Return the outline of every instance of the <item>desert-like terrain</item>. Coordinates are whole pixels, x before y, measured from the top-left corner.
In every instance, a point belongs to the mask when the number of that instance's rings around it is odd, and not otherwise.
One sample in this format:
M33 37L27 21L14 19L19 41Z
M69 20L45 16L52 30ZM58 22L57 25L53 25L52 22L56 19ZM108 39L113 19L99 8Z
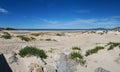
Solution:
M30 66L36 64L36 67L40 67L36 69L40 69L45 71L43 72L56 72L53 70L57 70L57 72L98 72L97 68L98 69L99 68L107 71L99 71L100 72L120 72L120 45L114 47L114 49L108 50L109 46L107 45L109 42L120 43L120 32L114 31L110 31L106 32L102 31L83 31L85 30L77 31L13 31L9 31L3 30L5 31L0 31L0 36L4 35L4 32L6 32L10 34L12 36L11 39L0 38L0 53L3 53L9 65L13 72L42 72L36 70L34 66L33 68L34 69L30 71ZM36 48L44 50L47 56L47 58L43 60L48 64L44 64L44 63L39 57L33 56L28 56L22 57L19 55L19 51L25 47L27 46L36 47ZM72 52L76 52L81 54L85 62L84 62L82 66L76 59L78 59L77 57L74 61L74 59L69 59L70 55ZM93 49L98 46L104 47L104 49L102 49L95 53L88 56L85 55L87 50ZM17 36L22 35L23 35L27 37L33 37L34 39L35 40L26 41L22 40ZM15 58L16 56L17 60L10 63L10 57L16 53ZM72 48L76 47L80 49L81 50L74 49ZM64 62L62 67L62 63L60 63L60 60ZM54 71L48 71L46 70L50 68L50 69ZM63 58L67 56L67 60ZM66 71L64 70L61 69L66 69ZM62 59L62 55L64 56ZM71 65L71 66L68 65L72 64ZM67 61L64 61L65 60Z

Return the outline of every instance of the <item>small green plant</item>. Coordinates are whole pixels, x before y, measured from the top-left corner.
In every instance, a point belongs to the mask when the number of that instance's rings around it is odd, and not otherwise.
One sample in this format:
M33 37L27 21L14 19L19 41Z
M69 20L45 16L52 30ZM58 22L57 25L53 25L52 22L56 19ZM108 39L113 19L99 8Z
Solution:
M16 36L18 37L22 40L25 41L27 41L27 42L31 40L32 39L23 35L18 35L20 36Z
M27 55L32 55L42 58L46 59L47 57L47 56L44 51L45 50L41 50L35 47L30 47L28 46L24 48L19 51L19 55L22 57L25 57Z
M0 37L6 39L11 39L12 37L8 32L4 32L4 33L5 34Z
M32 33L31 35L35 36L39 36L41 34L39 33Z
M109 46L107 50L111 50L118 46L120 46L120 43L118 42L110 42L105 46Z
M101 46L97 46L93 49L87 50L85 56L89 56L89 55L97 53L98 51L103 49L105 48Z
M76 60L76 62L79 62L81 66L85 65L86 61L85 59L84 61L83 55L82 57L81 53L77 52L72 52L70 55L70 59Z
M81 50L81 48L77 47L72 47L72 50Z
M47 41L52 41L52 39L44 39Z
M70 58L73 59L74 59L78 58L83 59L83 57L80 53L76 52L74 52L70 54Z
M35 40L37 39L33 37L29 37L32 39L30 40Z

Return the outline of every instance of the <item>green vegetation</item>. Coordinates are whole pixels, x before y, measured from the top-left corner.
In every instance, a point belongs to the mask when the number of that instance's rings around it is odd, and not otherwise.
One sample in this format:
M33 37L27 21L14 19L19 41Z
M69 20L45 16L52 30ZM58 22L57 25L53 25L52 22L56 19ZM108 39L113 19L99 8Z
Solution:
M80 53L76 52L74 52L70 54L70 58L73 59L74 59L78 58L83 59L83 57Z
M35 40L37 39L33 37L29 37L32 39L30 40Z
M6 39L11 39L12 37L8 32L4 32L4 33L5 34L0 37Z
M118 46L120 47L120 43L118 42L110 42L105 46L109 46L107 50L111 50Z
M81 48L77 47L72 47L72 50L81 50Z
M56 36L65 36L65 34L63 33L57 33Z
M37 40L33 37L27 37L23 35L18 35L17 38L18 36L21 40L26 41L28 41L26 42L33 40Z
M44 39L47 41L52 41L52 39Z
M22 40L25 41L27 41L27 42L31 40L32 39L23 35L18 35L20 36L16 36L18 37Z
M44 50L37 49L36 47L30 47L28 46L24 48L19 51L19 55L22 57L25 57L27 55L32 55L42 58L46 59L47 57L47 56L44 51Z
M72 52L70 55L70 59L76 60L76 61L80 63L80 65L82 65L83 66L86 62L86 60L84 60L82 55L80 54L82 53L76 52Z
M31 35L35 36L39 36L41 34L39 33L32 33Z
M54 39L45 39L45 41L57 41Z
M98 51L104 49L104 47L100 46L98 46L93 49L87 50L85 56L89 56L89 55L97 53Z

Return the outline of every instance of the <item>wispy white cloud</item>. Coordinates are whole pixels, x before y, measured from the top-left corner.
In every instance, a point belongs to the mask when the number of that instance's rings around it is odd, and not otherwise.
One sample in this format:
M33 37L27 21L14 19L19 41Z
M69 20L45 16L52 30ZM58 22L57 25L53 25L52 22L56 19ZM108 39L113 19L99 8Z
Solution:
M7 13L9 12L5 9L0 7L0 13Z
M45 27L50 28L50 27L53 28L60 28L64 29L69 28L67 29L72 28L72 29L79 28L96 28L100 27L107 28L112 28L118 26L120 26L120 20L119 16L112 16L114 17L100 18L96 18L86 19L82 19L78 18L71 21L63 22L58 21L60 22L54 22L56 23L52 22L52 24L50 20L50 23L49 22L49 20L43 20L47 23L48 21L49 24L45 24Z
M57 24L58 22L58 21L45 19L41 18L40 19L40 20L48 24Z

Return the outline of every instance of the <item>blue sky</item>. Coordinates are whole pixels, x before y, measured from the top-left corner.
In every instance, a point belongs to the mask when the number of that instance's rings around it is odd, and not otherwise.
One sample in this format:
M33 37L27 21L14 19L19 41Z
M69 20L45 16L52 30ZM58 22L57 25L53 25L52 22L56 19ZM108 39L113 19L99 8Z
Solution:
M0 0L0 27L6 27L19 28L26 29L24 28L31 29L80 29L99 28L112 28L120 26L120 0Z

